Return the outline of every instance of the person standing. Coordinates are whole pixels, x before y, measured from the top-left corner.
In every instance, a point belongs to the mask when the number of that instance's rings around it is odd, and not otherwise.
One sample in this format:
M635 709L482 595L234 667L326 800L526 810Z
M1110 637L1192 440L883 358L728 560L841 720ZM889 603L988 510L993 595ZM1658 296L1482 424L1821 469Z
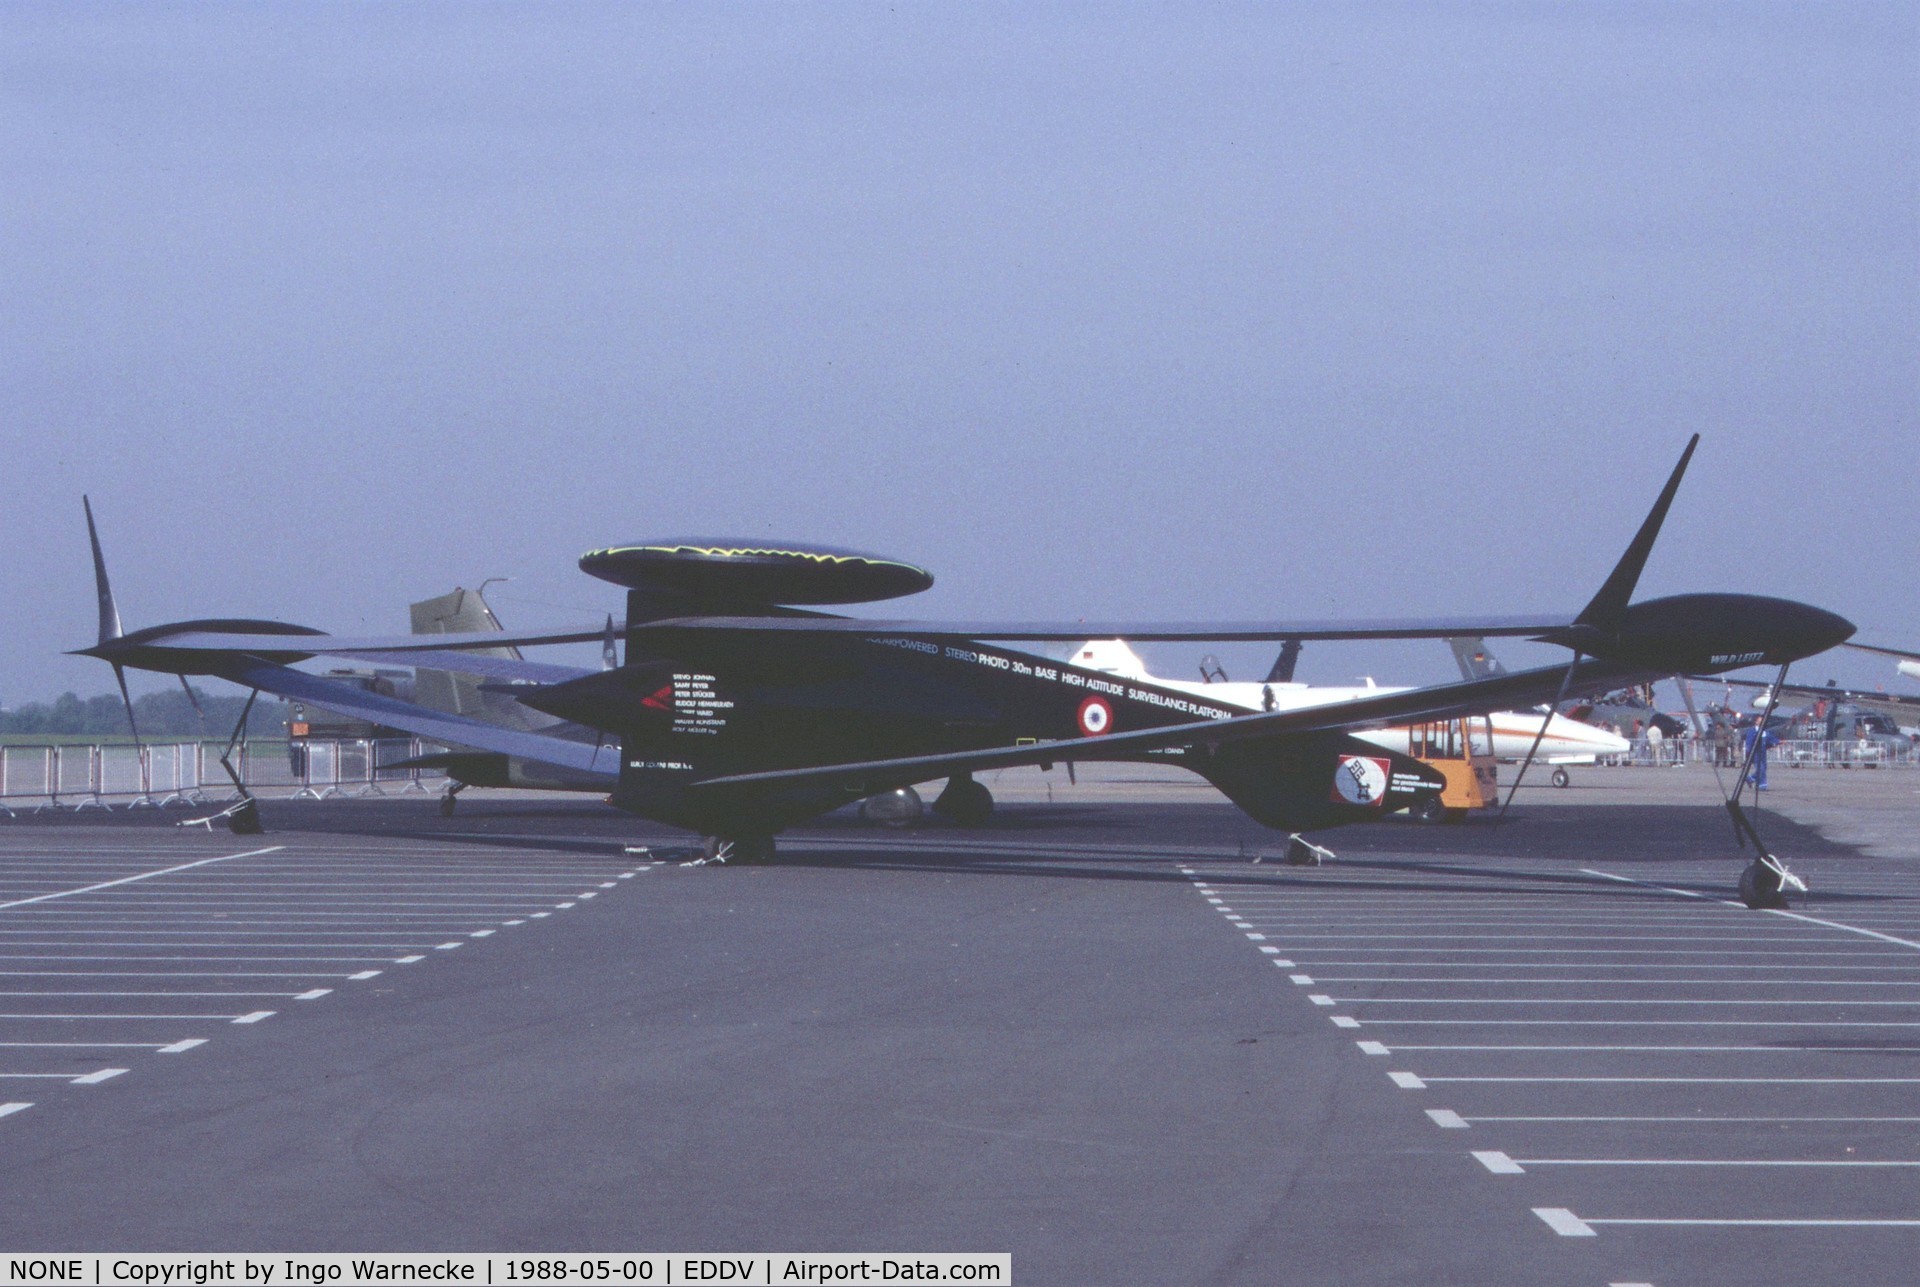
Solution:
M1778 736L1770 730L1765 729L1765 716L1757 716L1743 737L1743 752L1752 758L1752 767L1743 785L1750 781L1756 790L1767 790L1767 751L1769 747L1778 743Z

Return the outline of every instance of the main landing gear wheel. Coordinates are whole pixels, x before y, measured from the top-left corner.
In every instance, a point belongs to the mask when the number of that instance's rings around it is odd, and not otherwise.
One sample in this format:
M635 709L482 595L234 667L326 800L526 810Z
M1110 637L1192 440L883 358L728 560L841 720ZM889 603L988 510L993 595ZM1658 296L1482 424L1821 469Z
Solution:
M775 839L770 834L734 837L706 836L703 841L704 862L713 864L754 865L771 862L776 854Z
M1763 858L1750 863L1743 871L1739 881L1739 891L1745 906L1755 910L1785 910L1789 905L1783 887L1787 875L1780 869Z
M984 825L993 811L994 801L989 788L969 777L957 777L950 780L932 806L936 813L963 827L976 827Z
M264 829L260 817L256 801L250 796L227 812L226 821L231 833L237 835L261 835Z
M1567 788L1570 784L1570 774L1563 768L1555 768L1550 777L1551 784L1557 788Z

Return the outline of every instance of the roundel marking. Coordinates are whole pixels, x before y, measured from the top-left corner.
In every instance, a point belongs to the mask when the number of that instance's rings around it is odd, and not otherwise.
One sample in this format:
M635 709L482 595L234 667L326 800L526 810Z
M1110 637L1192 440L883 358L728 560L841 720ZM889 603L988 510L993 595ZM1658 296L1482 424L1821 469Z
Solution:
M1078 727L1083 735L1092 736L1102 735L1112 730L1113 719L1112 706L1102 697L1090 696L1080 704L1077 714Z

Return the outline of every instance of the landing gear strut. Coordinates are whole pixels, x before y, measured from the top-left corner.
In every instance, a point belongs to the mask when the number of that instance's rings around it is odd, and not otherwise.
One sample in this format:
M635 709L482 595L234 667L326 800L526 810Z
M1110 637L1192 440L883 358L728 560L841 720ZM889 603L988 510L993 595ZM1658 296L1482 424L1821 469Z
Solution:
M989 789L964 773L950 779L941 794L932 805L934 812L949 819L962 827L976 827L984 825L994 809L994 801Z
M444 818L453 817L457 806L456 798L459 792L467 787L468 783L454 783L442 794L439 804L440 815Z

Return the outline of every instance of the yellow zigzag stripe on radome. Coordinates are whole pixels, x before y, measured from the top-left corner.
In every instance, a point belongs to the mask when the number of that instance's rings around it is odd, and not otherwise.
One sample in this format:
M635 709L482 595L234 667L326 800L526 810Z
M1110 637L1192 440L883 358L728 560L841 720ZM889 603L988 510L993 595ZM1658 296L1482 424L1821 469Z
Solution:
M803 559L819 563L856 563L874 566L896 566L925 575L924 569L898 561L872 558L858 555L838 555L819 552L776 548L728 548L679 545L670 546L616 547L588 552L584 557L593 558L629 553L659 552L664 554L689 553L721 558L763 556Z

